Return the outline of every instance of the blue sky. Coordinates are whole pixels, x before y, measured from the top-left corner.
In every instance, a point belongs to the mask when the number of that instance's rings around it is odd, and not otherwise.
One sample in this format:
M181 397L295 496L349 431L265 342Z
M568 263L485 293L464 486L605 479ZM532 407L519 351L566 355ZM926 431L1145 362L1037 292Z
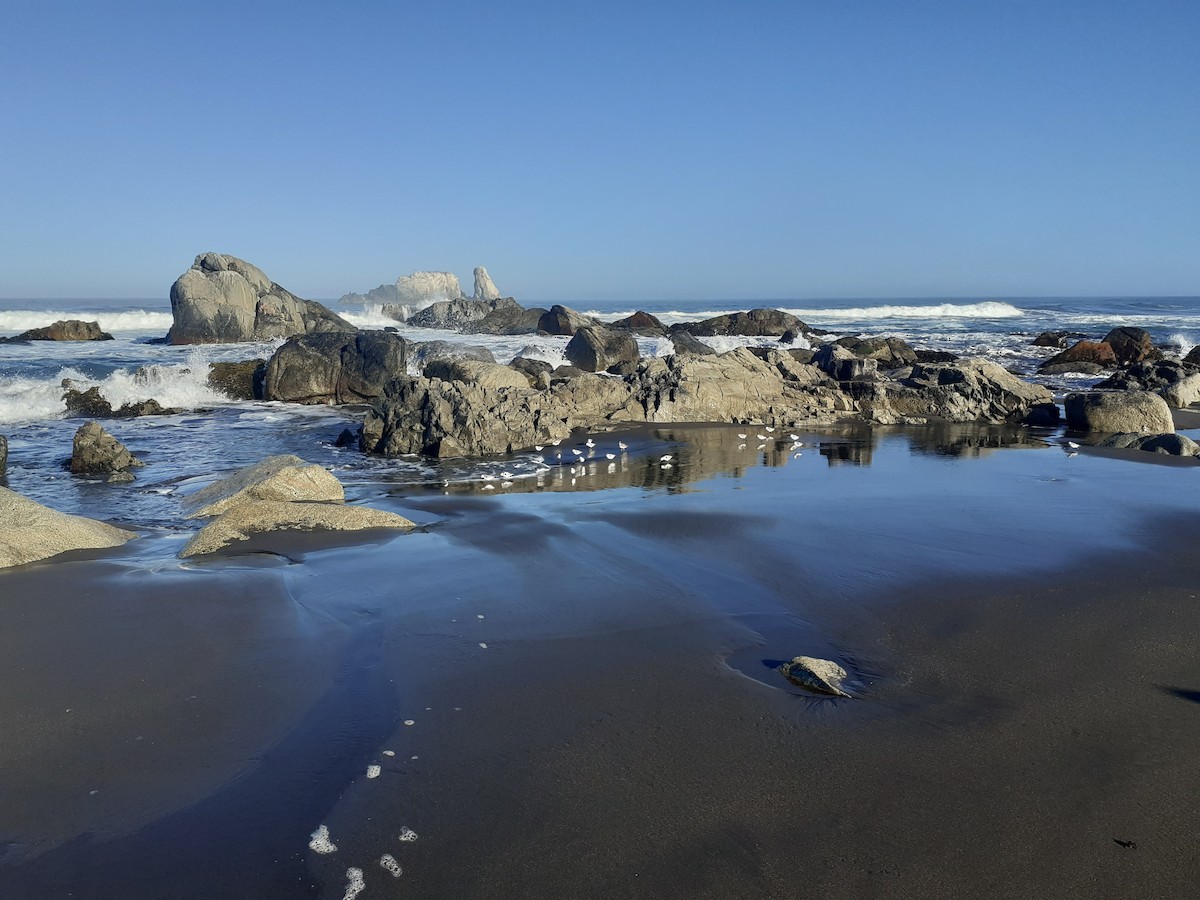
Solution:
M934 2L574 3L61 2L0 0L0 164L0 298L161 297L197 253L212 249L241 256L304 297L331 298L419 269L452 270L469 282L472 266L486 264L501 289L523 300L792 298L1200 294L1200 2Z

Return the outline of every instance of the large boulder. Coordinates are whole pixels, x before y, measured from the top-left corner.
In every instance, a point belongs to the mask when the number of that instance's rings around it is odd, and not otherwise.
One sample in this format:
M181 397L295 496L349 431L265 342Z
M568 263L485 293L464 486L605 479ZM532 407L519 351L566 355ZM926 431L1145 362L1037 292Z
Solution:
M852 392L866 417L882 424L928 419L958 422L1020 423L1034 417L1041 421L1055 418L1056 409L1050 391L1042 386L1027 383L995 363L980 359L964 359L953 363L914 365L905 377L897 380L851 383Z
M636 334L647 336L664 336L668 333L668 329L662 322L652 315L640 310L627 317L611 322L609 327L626 330Z
M1200 402L1200 373L1195 373L1187 376L1172 384L1160 389L1159 393L1170 407L1181 409L1186 408Z
M1157 434L1132 434L1118 433L1103 440L1095 446L1108 448L1141 450L1159 454L1186 457L1200 456L1200 445L1186 436L1173 433Z
M394 334L381 331L364 331L354 334L318 334L292 338L275 351L266 368L263 389L264 399L311 404L336 404L360 402L381 396L385 385L390 378L406 374L410 342Z
M636 340L628 332L602 327L585 327L578 330L568 343L564 351L565 358L573 365L586 372L601 372L625 363L636 363L640 355Z
M729 314L715 317L696 323L681 323L672 327L670 331L687 331L697 336L731 335L736 336L770 336L779 337L789 330L793 330L800 334L807 334L810 330L807 325L796 317L780 310L765 308L756 308L748 311Z
M435 302L409 316L406 323L413 327L440 329L463 330L470 324L484 319L490 314L500 309L516 311L522 308L513 298L494 298L489 300L467 299Z
M396 280L396 302L402 304L422 305L438 301L460 300L463 296L457 276L451 273L422 271L403 276Z
M877 361L879 369L892 369L912 365L919 361L915 352L903 339L892 337L873 337L869 338L845 337L833 342L838 345L843 346L856 356Z
M308 463L296 455L279 455L266 458L258 463L244 468L184 498L183 503L189 511L188 519L218 516L234 506L250 501L313 502L340 502L344 500L344 491L340 482L323 467Z
M472 345L449 341L435 340L437 341L416 342L409 345L408 360L420 371L432 360L456 360L469 359L483 362L496 363L495 357L487 347L480 345Z
M1194 366L1168 359L1155 359L1133 364L1095 385L1097 390L1136 390L1157 392L1172 408L1184 408L1200 401L1200 374Z
M80 320L60 320L48 326L28 330L12 338L0 338L0 342L55 341L102 341L113 340L112 335L102 331L96 321L88 322Z
M172 286L170 295L173 318L167 341L174 344L224 343L268 340L302 334L357 331L355 327L318 303L301 299L272 281L258 268L236 257L210 252L197 256L192 266Z
M1038 368L1044 372L1083 371L1094 371L1098 368L1109 368L1117 366L1117 359L1111 345L1107 343L1082 340L1071 347L1043 362Z
M250 359L248 360L211 363L207 381L209 387L234 400L254 400L263 398L263 382L265 375L267 361L263 359Z
M549 311L541 307L523 308L515 304L511 306L500 305L481 319L467 323L462 330L467 333L477 334L508 335L536 334L539 330L541 319Z
M483 301L501 300L501 294L490 277L485 267L479 266L474 269L474 285L473 298Z
M540 318L538 326L539 330L548 334L572 336L581 328L598 326L599 322L593 318L579 313L565 306L555 305Z
M1154 347L1150 334L1143 329L1134 327L1119 327L1111 330L1101 341L1111 347L1118 364L1123 366L1159 358L1162 354Z
M469 359L442 359L431 360L422 372L425 378L446 381L456 381L480 386L487 389L516 388L524 389L530 387L529 377L523 372L506 365Z
M842 383L865 378L871 378L876 375L879 363L875 359L859 356L840 344L832 343L820 347L814 354L812 364L835 380Z
M0 486L0 569L48 558L72 550L109 548L121 545L137 536L135 533L94 520L55 511Z
M687 331L676 331L669 334L669 338L672 344L675 356L699 356L718 355L718 350L703 342Z
M414 527L414 523L394 513L370 508L327 503L304 503L264 500L251 500L233 506L198 531L179 553L181 559L213 553L259 534L283 531L307 531L348 532L378 529L406 529Z
M1086 392L1067 394L1064 403L1068 427L1076 430L1106 433L1124 433L1151 434L1174 433L1174 425L1169 407L1163 398L1154 393L1137 391L1116 392Z
M78 428L73 440L73 450L69 466L71 473L108 475L113 482L132 480L131 469L143 466L142 462L134 457L127 448L93 420Z

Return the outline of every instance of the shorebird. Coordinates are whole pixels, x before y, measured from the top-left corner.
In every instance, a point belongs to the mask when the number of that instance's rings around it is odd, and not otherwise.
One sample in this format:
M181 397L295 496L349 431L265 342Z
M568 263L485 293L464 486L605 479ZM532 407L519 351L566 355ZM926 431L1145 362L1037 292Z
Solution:
M615 454L610 452L609 452L605 454L606 459L611 460L615 459Z
M481 479L485 481L491 481L495 479L495 475L489 473L481 475Z
M774 426L766 426L765 429L768 433L770 433L774 432L775 428Z
M802 454L801 452L797 452L793 454L793 459L796 459L801 458Z
M544 449L544 445L535 445L535 451L539 452L539 453Z
M562 440L561 438L550 442L550 445L554 446L558 446L561 444Z
M618 445L619 449L623 452L628 449L628 444L622 441L618 441Z
M594 448L595 444L594 440L589 437L585 442L585 445L589 448Z
M766 445L764 442L763 444L759 444L756 449L756 450L760 450L765 449Z
M660 462L669 462L673 457L669 454L660 456Z
M744 440L748 437L746 433L739 433L737 436L739 439Z
M1072 441L1068 441L1067 444L1068 447L1074 450L1078 449L1081 446L1076 442Z
M665 463L660 466L660 469L664 470L668 470L672 468L671 464L669 463Z
M738 450L742 450L746 449L747 445L744 443L740 443L737 448Z
M798 443L799 439L798 435L794 434L789 434L789 439L793 441Z
M499 473L502 479L510 479L514 477L513 473L507 471L503 471Z

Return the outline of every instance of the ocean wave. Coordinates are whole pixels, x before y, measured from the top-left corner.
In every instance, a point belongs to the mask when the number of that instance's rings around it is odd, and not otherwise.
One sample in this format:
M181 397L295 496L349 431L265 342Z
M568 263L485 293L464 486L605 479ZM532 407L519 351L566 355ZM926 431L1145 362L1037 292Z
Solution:
M193 409L227 404L231 401L208 384L210 361L202 349L190 353L185 363L146 365L133 370L119 369L100 379L93 379L75 368L65 367L48 377L36 378L18 376L0 379L0 423L21 423L61 417L67 410L63 402L64 380L69 380L79 391L97 387L101 396L115 408L125 404L154 399L166 408Z
M382 329L388 327L397 327L402 323L394 317L384 314L382 304L369 304L356 311L339 310L337 314L353 325L361 329ZM405 307L407 315L416 310Z
M834 321L855 321L881 319L1008 318L1027 316L1028 312L1010 304L999 301L983 301L971 303L943 303L927 305L899 305L893 304L865 307L784 308L785 311L806 321L810 319L822 319Z
M173 323L172 313L168 312L137 309L138 310L113 311L14 310L0 311L0 332L21 333L28 330L47 326L57 321L70 320L97 321L104 332L147 332L164 335Z

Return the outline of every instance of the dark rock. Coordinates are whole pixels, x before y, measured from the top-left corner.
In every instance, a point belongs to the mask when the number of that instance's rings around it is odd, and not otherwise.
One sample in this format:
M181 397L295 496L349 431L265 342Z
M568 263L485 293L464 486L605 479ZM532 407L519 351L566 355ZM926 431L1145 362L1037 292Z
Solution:
M1039 366L1039 370L1045 372L1051 371L1049 367L1084 364L1110 368L1117 366L1117 359L1112 346L1104 342L1080 341L1071 347L1045 361ZM1077 367L1066 371L1088 371ZM1052 371L1058 372L1065 371L1060 368Z
M1173 360L1162 359L1137 363L1117 372L1095 385L1096 389L1109 390L1142 390L1159 391L1196 374L1195 368Z
M548 376L554 368L549 362L539 359L518 356L511 361L509 365L513 368L524 373L535 383L543 375Z
M823 345L815 352L812 364L835 380L841 382L846 382L859 379L870 378L876 374L878 366L878 360L859 357L843 346L835 343Z
M1198 344L1192 348L1183 359L1183 364L1200 367L1200 344Z
M355 327L319 303L301 299L272 281L258 268L236 257L210 252L198 255L192 266L172 286L170 296L174 321L167 338L171 344L219 343L266 340L297 335L335 332L350 333L358 331Z
M1162 353L1154 347L1150 334L1144 330L1134 327L1119 327L1113 329L1103 338L1102 343L1108 344L1112 349L1118 364L1123 366L1159 358Z
M1067 394L1064 403L1068 428L1077 430L1117 434L1122 433L1151 434L1174 433L1174 425L1168 405L1163 398L1154 393L1135 391L1115 392L1086 392Z
M1059 425L1061 421L1061 413L1057 404L1050 402L1032 405L1022 423L1030 426L1051 427Z
M1200 456L1200 445L1186 436L1173 433L1153 434L1119 433L1110 436L1095 446L1108 448L1141 450L1166 455L1189 457Z
M348 293L339 298L339 303L347 305L386 304L394 304L398 302L398 293L396 284L393 282L380 285L364 294L354 293Z
M804 334L811 330L797 317L776 309L757 308L747 311L719 316L696 323L681 323L671 327L670 332L687 331L696 336L732 335L737 336L781 336L789 330Z
M292 338L278 349L267 364L264 385L264 399L310 404L353 403L380 397L389 379L407 374L407 361L410 343L397 335L379 331L366 331L353 334L315 334Z
M476 345L470 345L446 341L429 341L409 344L409 358L415 362L419 371L429 362L436 359L450 360L455 359L471 359L484 362L495 363L495 357L487 347Z
M0 342L57 341L102 341L113 340L112 335L101 331L97 321L87 322L80 320L61 320L44 327L28 330L17 336L6 339L0 338Z
M1030 345L1034 346L1063 349L1067 348L1069 340L1077 340L1087 337L1083 334L1069 331L1046 331L1036 336Z
M959 359L955 354L947 351L943 351L923 349L915 349L913 352L918 363L946 363L955 362Z
M553 305L539 320L538 329L543 332L554 335L574 335L580 328L599 326L599 322L562 305Z
M797 329L789 328L780 336L779 343L782 344L789 345L794 343L803 336Z
M70 463L70 471L77 474L109 474L126 471L143 465L125 447L93 420L78 428L73 441L73 451Z
M265 376L267 361L263 359L250 359L236 362L215 362L210 364L210 370L207 380L210 387L233 400L261 400L263 396L263 383Z
M551 383L567 381L580 377L588 373L577 367L569 365L563 365L554 369L551 373Z
M815 356L815 351L811 349L790 349L785 352L798 362L804 364L811 364Z
M628 332L593 326L580 328L569 341L564 351L565 358L573 365L587 372L600 372L623 363L631 362L636 363L640 355L636 340Z
M344 428L335 441L335 447L342 448L353 446L357 444L359 440L359 434L349 428Z
M1068 362L1059 364L1044 364L1039 367L1039 372L1044 375L1082 374L1089 375L1100 375L1108 371L1105 367L1091 362Z
M62 397L68 413L93 418L107 418L113 416L113 409L109 401L100 395L99 388L94 386L82 392L69 386Z
M669 334L676 356L714 356L719 353L716 349L703 342L687 331L676 331Z
M410 326L437 329L465 330L471 323L482 321L492 313L503 310L510 315L524 311L514 298L500 298L491 300L477 299L464 299L437 301L411 315L407 321Z
M505 335L537 334L541 319L548 311L539 307L525 309L518 308L498 308L482 319L470 323L463 329L465 333L478 334Z
M609 327L628 331L645 336L665 336L668 330L662 322L652 315L640 310L627 317L610 323Z
M893 369L914 364L918 361L913 349L903 340L893 337L875 337L863 339L852 337L840 338L835 343L845 347L857 356L878 361L880 369Z
M156 400L151 398L143 401L125 403L112 413L113 418L132 418L144 416L178 414L181 410L174 408L165 408Z
M0 478L3 478L6 473L6 469L8 456L8 440L6 436L0 434Z

